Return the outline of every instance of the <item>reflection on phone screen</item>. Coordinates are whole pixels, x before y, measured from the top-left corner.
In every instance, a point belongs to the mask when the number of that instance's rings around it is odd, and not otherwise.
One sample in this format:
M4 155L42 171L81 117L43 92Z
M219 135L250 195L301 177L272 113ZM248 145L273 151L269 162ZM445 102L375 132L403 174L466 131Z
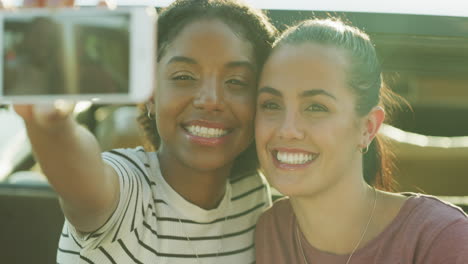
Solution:
M14 17L6 18L4 22L3 53L4 57L3 69L4 95L9 96L25 95L90 94L128 93L129 85L129 30L130 16L122 14L116 14L102 17L90 16L62 17L56 16Z

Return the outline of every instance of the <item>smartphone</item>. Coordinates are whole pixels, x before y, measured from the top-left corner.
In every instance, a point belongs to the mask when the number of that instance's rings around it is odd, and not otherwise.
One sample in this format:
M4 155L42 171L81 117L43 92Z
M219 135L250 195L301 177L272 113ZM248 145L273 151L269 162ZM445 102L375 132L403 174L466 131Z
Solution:
M52 102L60 99L71 100L90 100L100 103L131 103L144 101L151 97L154 86L156 46L156 10L151 7L134 7L110 10L105 8L89 8L71 9L29 9L0 12L0 54L2 59L0 66L0 103L31 103Z

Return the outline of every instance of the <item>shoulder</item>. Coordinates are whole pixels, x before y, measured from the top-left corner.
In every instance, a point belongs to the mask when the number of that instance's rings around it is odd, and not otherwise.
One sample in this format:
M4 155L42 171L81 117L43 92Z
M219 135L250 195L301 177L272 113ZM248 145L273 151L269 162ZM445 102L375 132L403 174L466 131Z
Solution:
M127 174L133 171L138 174L145 175L147 178L151 173L150 166L151 160L150 162L151 154L155 154L154 152L150 153L145 151L143 147L136 147L138 148L115 149L107 151L102 153L102 157L104 161L110 165L116 170L118 174Z
M462 209L450 203L444 201L434 196L427 195L421 194L411 194L407 201L410 205L411 214L417 218L424 218L424 223L432 225L440 226L442 228L445 226L458 221L468 221L468 216L464 213Z
M409 197L401 210L400 216L400 220L402 220L405 225L413 230L419 230L421 237L429 240L434 238L440 232L446 228L460 221L463 222L468 222L468 216L458 207L452 204L443 201L436 197L428 195L412 193L404 194Z
M157 157L155 152L146 152L143 147L137 147L135 148L115 149L108 151L102 153L102 159L116 171L121 180L121 184L138 179L143 179L150 186L156 185L154 179L154 175L156 172L151 169L151 163L157 163Z
M229 180L229 182L232 188L232 201L236 201L241 199L260 200L264 201L266 203L264 207L271 205L271 195L269 186L264 177L256 171L253 171L248 173L244 173L240 175L236 175Z
M422 194L405 194L410 196L402 209L405 213L400 215L404 223L404 230L407 230L407 235L412 232L412 236L417 239L418 248L420 253L424 255L428 258L440 257L444 252L451 256L453 252L459 252L463 246L463 250L467 250L468 242L468 216L458 207L442 200L436 197ZM423 263L435 263L429 261Z
M229 181L231 185L235 186L246 185L255 183L260 184L267 184L267 182L263 175L261 175L258 171L254 170L246 172L245 172L238 174L232 175Z
M289 237L295 225L295 216L291 206L288 198L282 198L274 202L272 207L265 211L260 217L257 223L255 235L256 237L256 242L263 245L263 248L272 246L271 242L272 243L277 244ZM272 238L275 241L271 241Z
M137 147L135 148L129 148L113 149L102 153L103 158L104 157L111 157L118 158L126 162L130 162L130 163L134 162L143 163L148 163L148 157L147 153L143 147Z
M419 233L420 253L424 255L424 259L423 263L466 263L468 260L468 216L459 207L439 199L437 197L419 194L415 194L410 197L408 202L413 203L412 216L411 220L412 224L416 229L419 225Z
M275 226L279 224L288 222L293 221L294 217L294 213L291 205L289 199L286 197L278 200L273 203L273 205L262 214L259 220L258 225L273 225Z

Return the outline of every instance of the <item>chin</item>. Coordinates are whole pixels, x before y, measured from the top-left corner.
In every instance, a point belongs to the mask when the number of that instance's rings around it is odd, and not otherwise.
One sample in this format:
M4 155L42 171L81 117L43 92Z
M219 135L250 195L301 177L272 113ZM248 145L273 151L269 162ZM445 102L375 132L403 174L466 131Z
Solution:
M286 196L295 196L304 195L307 191L308 190L304 190L304 184L299 181L284 177L279 177L274 179L270 177L267 177L268 182L270 182L271 186L281 193L282 194Z
M224 168L229 165L230 165L234 162L223 159L209 158L206 157L202 159L195 160L191 159L189 163L192 168L199 171L209 172Z
M273 187L277 190L282 194L285 196L291 197L308 196L309 194L307 190L305 190L302 188L294 186L280 186L279 188Z

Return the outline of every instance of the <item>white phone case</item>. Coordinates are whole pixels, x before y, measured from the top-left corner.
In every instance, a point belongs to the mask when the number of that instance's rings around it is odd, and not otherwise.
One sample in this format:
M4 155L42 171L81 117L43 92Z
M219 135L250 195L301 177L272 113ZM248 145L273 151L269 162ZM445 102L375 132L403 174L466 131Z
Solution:
M0 65L0 103L31 103L52 102L60 99L77 101L82 100L89 100L100 103L128 103L141 102L150 98L153 90L156 61L156 10L152 7L133 7L111 10L103 8L27 9L0 12L0 54L2 59Z

